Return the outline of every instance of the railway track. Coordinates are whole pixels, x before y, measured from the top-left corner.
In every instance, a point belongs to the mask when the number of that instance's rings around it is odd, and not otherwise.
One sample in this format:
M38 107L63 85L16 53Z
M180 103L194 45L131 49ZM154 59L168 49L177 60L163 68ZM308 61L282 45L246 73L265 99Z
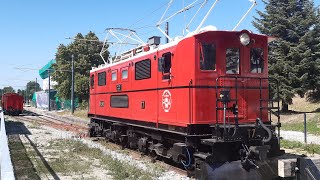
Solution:
M61 130L68 131L75 133L76 137L85 138L90 138L87 136L89 128L85 120L83 123L75 122L69 119L56 118L49 115L42 114L38 114L31 111L26 111L18 116L14 116L14 119L31 123L35 123L46 126ZM170 171L174 171L174 172L183 176L187 176L187 171L180 167L176 166L176 165L166 161L165 159L160 159L154 162L164 169ZM103 137L92 137L91 140L97 142L105 147L105 148L110 149L117 151L121 151L124 149L121 145L111 142L110 142ZM124 153L127 154L136 159L142 159L153 162L155 159L152 157L144 154L135 150L130 149L126 148Z
M35 123L39 124L44 125L58 129L69 131L76 133L78 136L83 137L87 136L88 128L85 124L81 125L78 124L73 122L69 122L65 120L58 119L47 115L43 115L37 114L33 112L29 111L25 111L22 115L21 113L20 116L15 116L15 119L22 121L26 121L28 122Z
M58 119L51 116L40 114L35 113L30 111L25 111L24 113L19 115L20 116L14 116L14 119L31 123L36 123L42 125L48 126L53 128L62 130L74 132L75 133L77 137L84 138L89 138L88 135L87 137L89 128L87 124L85 123L81 124L73 122L67 119ZM135 150L125 148L126 152L131 156L137 159L143 158L156 163L162 167L167 170L176 172L178 174L185 176L187 176L187 171L176 166L161 160L157 161L152 157L143 154ZM96 141L103 145L107 148L114 149L118 151L124 150L122 149L124 148L120 145L112 142L110 142L103 137L95 137L91 138L92 141Z

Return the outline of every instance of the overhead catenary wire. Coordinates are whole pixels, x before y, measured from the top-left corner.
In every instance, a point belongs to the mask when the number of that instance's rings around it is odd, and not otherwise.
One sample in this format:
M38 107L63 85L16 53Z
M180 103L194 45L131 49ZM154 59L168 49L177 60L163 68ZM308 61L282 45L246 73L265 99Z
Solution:
M32 71L35 70L39 70L41 69L33 68L23 68L17 67L13 69L24 70ZM67 72L71 72L71 70L63 69L48 69L46 70L53 71ZM78 69L80 69L79 67Z
M141 18L139 19L135 22L127 27L128 28L134 27L135 25L142 21L146 19L145 17L148 16L149 18L149 15L153 15L153 14L161 9L167 5L167 3L162 4L160 7L159 7L154 10L153 10Z

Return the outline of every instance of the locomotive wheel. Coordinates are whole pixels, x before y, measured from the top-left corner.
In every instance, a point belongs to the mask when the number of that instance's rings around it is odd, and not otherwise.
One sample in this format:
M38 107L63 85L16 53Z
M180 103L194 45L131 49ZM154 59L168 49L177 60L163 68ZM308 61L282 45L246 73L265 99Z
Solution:
M95 137L95 134L93 129L91 127L88 132L90 138L91 137Z
M148 149L147 146L147 142L148 144L147 139L149 138L146 137L142 137L144 138L140 138L138 142L138 147L139 151L145 154L146 154Z
M157 155L155 151L151 151L150 154L152 164L153 163L155 163L157 159Z
M128 142L127 140L127 136L124 136L122 135L119 140L120 140L121 149L123 150L124 149L127 147L127 142Z

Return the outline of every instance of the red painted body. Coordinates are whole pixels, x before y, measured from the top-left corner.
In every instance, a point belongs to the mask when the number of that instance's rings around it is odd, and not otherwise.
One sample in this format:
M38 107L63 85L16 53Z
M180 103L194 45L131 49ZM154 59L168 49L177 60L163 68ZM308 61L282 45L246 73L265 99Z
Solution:
M23 96L20 95L15 93L7 93L3 95L2 96L2 107L3 111L7 114L13 115L17 115L21 113L22 113L23 109L23 103L24 101Z
M193 124L208 124L223 123L223 111L216 111L217 104L217 91L216 86L219 86L220 90L237 83L239 87L237 94L238 100L239 124L254 123L262 111L262 120L267 121L268 112L265 110L260 111L260 91L263 99L268 99L268 80L259 81L253 78L268 78L267 53L268 36L253 34L246 31L249 35L252 42L247 46L243 46L239 40L240 31L207 31L183 39L176 43L170 43L148 51L140 55L134 56L129 59L107 66L93 69L89 76L94 78L94 82L90 89L90 104L89 115L93 116L114 117L129 120L133 122L138 121L151 122L157 125L161 124L184 127ZM216 48L215 59L215 70L201 70L200 64L203 44L214 44ZM239 72L235 74L228 74L226 67L226 52L228 48L238 48L240 52ZM250 50L253 48L261 48L263 51L263 73L252 73L250 68L251 64L250 59ZM151 78L140 80L135 80L135 63L147 59L151 59ZM163 80L163 72L158 70L158 59L167 52L171 52L171 62L170 79ZM128 95L128 107L124 108L114 108L110 106L110 97L113 95ZM106 85L102 86L98 86L98 73L106 72ZM231 112L227 112L226 117L231 123L234 123L234 116ZM127 79L122 79L122 70L128 70L128 75ZM236 90L232 87L230 90L231 97L236 96ZM112 73L117 72L117 80L112 81ZM247 77L238 79L236 83L232 77ZM255 87L260 87L261 82L261 87L266 88L261 91ZM121 90L117 90L117 86L121 85ZM218 107L222 107L222 103L218 102ZM221 76L226 76L230 78L221 78ZM266 101L261 104L267 106ZM231 102L228 107L232 106Z

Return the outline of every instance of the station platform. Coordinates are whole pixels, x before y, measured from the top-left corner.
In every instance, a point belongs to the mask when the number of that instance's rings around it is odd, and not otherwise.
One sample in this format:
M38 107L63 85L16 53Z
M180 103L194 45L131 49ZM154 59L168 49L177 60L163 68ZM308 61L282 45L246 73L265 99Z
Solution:
M8 141L6 133L5 122L5 118L3 113L1 110L0 115L1 121L0 140L0 168L1 180L14 180L15 178L12 163L9 150Z

